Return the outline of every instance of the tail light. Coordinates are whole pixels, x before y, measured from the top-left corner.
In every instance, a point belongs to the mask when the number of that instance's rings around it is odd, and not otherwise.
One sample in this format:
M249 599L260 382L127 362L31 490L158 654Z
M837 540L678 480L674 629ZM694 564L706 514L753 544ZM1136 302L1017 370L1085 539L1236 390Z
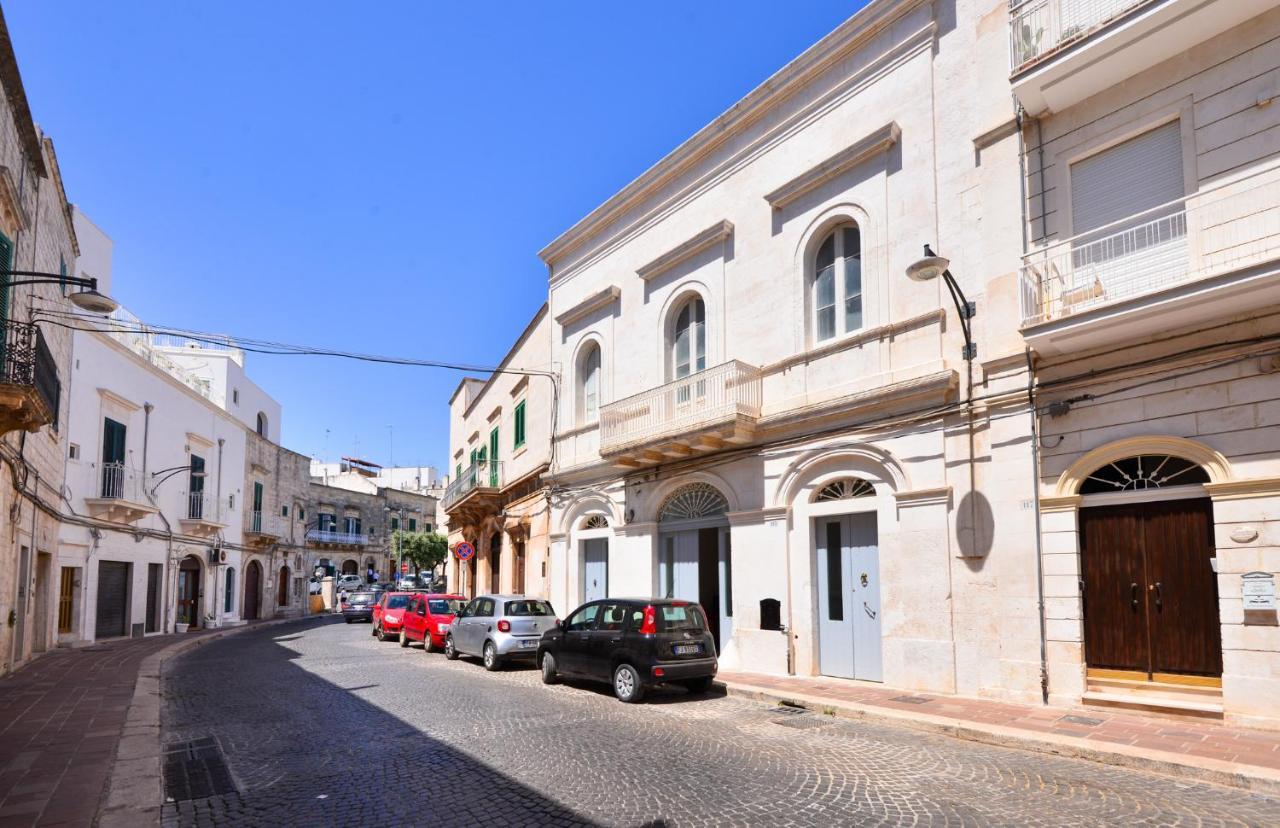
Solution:
M660 678L665 676L665 672L664 668L660 667L654 667L652 671L654 677Z
M651 605L644 608L643 615L643 620L639 632L642 634L656 634L656 609Z
M509 621L504 619L498 621L497 626L499 632L508 633L511 629L511 625Z

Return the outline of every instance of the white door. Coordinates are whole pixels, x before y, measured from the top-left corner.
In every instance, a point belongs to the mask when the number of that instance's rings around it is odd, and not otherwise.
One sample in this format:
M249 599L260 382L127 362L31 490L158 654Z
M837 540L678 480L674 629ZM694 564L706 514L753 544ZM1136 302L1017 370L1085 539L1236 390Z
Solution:
M698 563L699 559L698 533L697 529L663 534L660 539L659 562L659 593L661 597L681 599L695 602L699 601Z
M608 593L608 540L604 538L596 538L583 541L583 603L606 598Z
M721 652L726 647L732 636L733 629L732 584L732 554L730 529L724 528L720 533L719 566L720 590L720 632Z
M825 675L875 681L882 681L880 605L876 517L874 512L815 519L817 545L817 582L819 621L819 670Z

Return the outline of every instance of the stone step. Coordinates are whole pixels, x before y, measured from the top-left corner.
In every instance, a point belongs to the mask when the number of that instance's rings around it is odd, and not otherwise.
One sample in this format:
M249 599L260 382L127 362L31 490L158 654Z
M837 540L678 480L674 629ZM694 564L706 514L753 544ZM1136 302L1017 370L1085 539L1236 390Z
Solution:
M1088 677L1087 682L1087 690L1111 694L1131 694L1178 699L1220 699L1222 695L1221 687L1215 686L1132 680L1113 678L1102 678Z
M1223 706L1220 699L1197 698L1170 698L1148 694L1124 692L1104 692L1089 690L1082 695L1082 703L1089 706L1116 708L1172 715L1222 719L1223 715Z

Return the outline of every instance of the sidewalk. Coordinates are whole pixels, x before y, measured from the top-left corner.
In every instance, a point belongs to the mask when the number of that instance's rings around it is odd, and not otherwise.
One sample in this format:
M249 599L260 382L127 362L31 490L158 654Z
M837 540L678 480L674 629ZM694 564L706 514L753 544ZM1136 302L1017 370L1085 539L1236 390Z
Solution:
M155 636L139 639L117 639L80 649L59 649L46 653L0 682L0 827L69 825L84 826L93 824L104 799L142 662L173 645L191 643L272 622L258 621L240 627Z
M720 671L718 678L731 694L795 704L820 712L920 729L984 743L1056 754L1280 795L1280 731L1252 730L1229 726L1219 722L1148 715L1094 708L1058 708L898 690L820 677L789 677Z

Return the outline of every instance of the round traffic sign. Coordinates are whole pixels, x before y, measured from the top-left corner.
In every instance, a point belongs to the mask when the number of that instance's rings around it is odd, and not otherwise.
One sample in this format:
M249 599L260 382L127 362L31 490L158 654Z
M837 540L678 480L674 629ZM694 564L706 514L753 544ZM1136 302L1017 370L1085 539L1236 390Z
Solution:
M408 573L409 569L409 565L407 562L403 562L401 566L401 573Z
M457 558L464 561L471 559L475 556L475 548L469 543L464 541L455 546L454 552Z

